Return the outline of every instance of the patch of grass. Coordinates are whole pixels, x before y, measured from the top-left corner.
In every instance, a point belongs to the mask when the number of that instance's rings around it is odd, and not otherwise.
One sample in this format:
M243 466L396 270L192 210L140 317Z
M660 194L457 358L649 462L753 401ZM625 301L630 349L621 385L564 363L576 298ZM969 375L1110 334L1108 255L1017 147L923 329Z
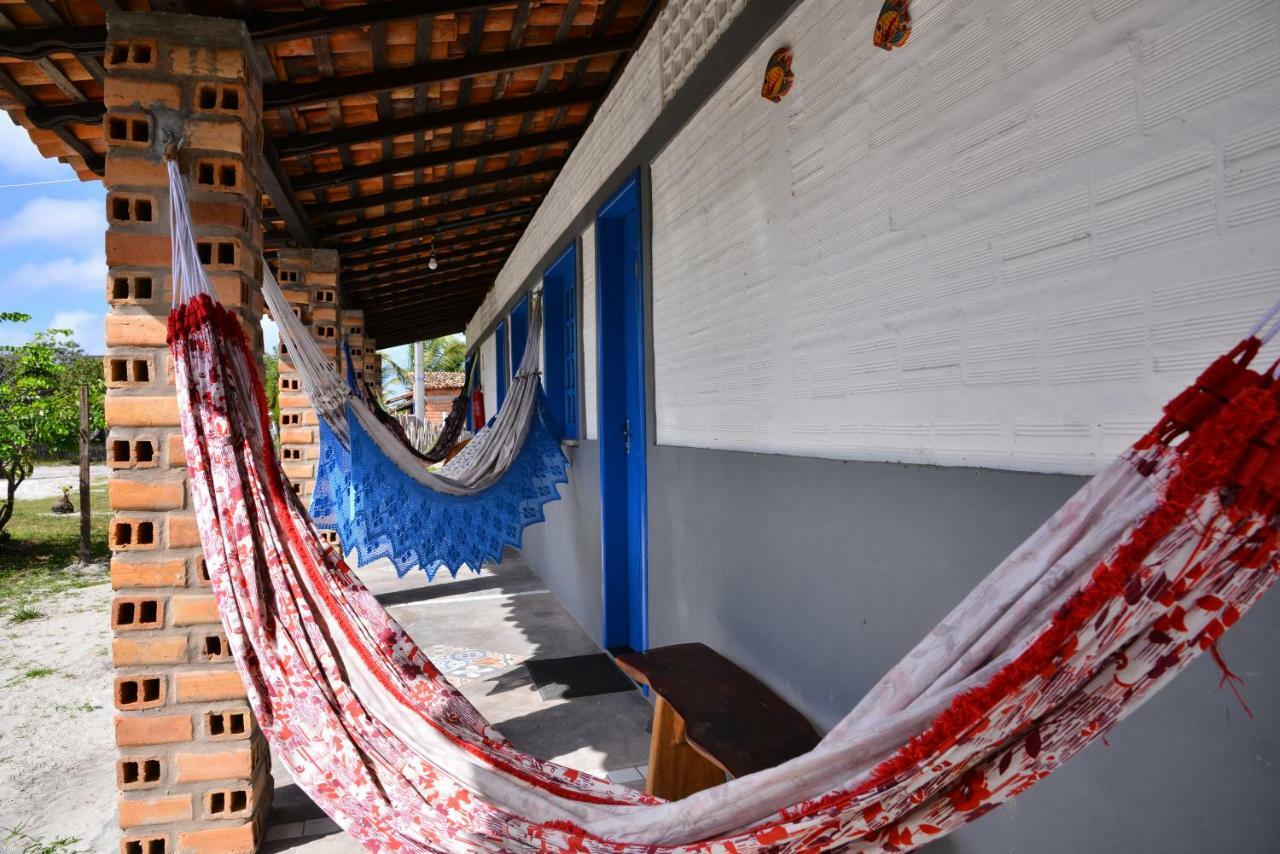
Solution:
M23 678L28 679L38 679L56 674L57 672L54 668L46 667L34 667L27 670L23 673Z
M18 852L22 854L88 854L75 847L80 841L78 837L61 836L49 841L26 833L24 824L12 828L0 827L0 833L6 834L0 838L0 843L12 844L13 847L7 847L3 850Z
M104 574L64 573L63 568L79 560L79 513L60 517L49 510L57 498L44 498L15 502L13 516L4 529L11 539L0 544L0 604L42 597L68 590L95 585L106 579ZM91 555L94 562L105 562L110 554L107 541L107 530L110 517L106 483L102 482L92 486L90 497L92 512Z
M10 614L9 622L13 624L19 624L42 618L44 614L29 604L24 603L17 606Z
M55 704L54 708L57 711L71 714L80 713L88 713L100 710L102 705L87 700L77 705L69 704Z

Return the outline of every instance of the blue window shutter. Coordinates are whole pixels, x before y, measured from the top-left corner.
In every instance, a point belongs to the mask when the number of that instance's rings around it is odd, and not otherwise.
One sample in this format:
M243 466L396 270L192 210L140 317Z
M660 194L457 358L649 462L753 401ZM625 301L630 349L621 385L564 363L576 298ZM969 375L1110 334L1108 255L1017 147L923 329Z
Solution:
M545 354L544 377L548 403L562 438L577 439L579 434L578 395L578 342L576 293L577 281L576 242L571 244L544 272L543 279L544 332Z

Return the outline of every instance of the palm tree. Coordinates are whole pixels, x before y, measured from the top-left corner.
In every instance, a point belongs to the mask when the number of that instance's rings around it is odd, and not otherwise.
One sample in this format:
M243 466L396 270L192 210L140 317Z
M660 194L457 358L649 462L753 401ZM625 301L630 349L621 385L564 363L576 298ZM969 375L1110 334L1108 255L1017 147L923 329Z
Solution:
M464 370L466 357L466 342L459 334L437 338L428 339L423 342L423 361L424 371L430 372L435 371L454 372ZM408 351L409 355L407 366L400 365L384 353L383 358L383 382L385 387L397 382L406 389L411 388L414 370L413 357L414 349L411 344Z

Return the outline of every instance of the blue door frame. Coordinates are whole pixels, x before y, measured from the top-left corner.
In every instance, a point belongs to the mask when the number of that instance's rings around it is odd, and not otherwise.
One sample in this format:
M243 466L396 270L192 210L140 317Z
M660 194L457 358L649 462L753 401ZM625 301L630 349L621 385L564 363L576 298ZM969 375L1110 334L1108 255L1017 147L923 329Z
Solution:
M523 359L528 338L529 326L529 297L527 293L513 308L510 314L511 358L511 374L513 378Z
M495 329L496 357L496 404L493 411L495 414L501 407L506 395L510 367L507 355L507 336L505 323L498 323Z
M646 494L647 412L645 401L645 350L642 251L642 211L639 174L634 175L596 212L599 424L602 513L603 638L606 648L644 650L648 645L647 593L647 498Z

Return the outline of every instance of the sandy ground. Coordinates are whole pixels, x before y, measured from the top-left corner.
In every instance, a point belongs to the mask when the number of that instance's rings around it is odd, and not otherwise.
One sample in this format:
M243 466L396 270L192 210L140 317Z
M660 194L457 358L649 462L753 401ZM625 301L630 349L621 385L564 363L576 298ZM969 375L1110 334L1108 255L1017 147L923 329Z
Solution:
M64 593L39 603L45 617L15 625L0 621L0 778L0 828L21 827L26 834L49 841L59 837L76 837L79 841L65 851L102 852L116 850L115 805L109 794L115 790L112 721L109 607L111 588L105 583ZM0 850L9 850L3 840L8 830L0 830Z
M78 465L49 465L36 467L32 477L25 480L18 488L17 499L24 500L46 498L57 498L61 493L61 486L72 486L73 502L78 494L79 472ZM91 482L95 483L106 479L110 473L106 464L95 464L90 467Z

